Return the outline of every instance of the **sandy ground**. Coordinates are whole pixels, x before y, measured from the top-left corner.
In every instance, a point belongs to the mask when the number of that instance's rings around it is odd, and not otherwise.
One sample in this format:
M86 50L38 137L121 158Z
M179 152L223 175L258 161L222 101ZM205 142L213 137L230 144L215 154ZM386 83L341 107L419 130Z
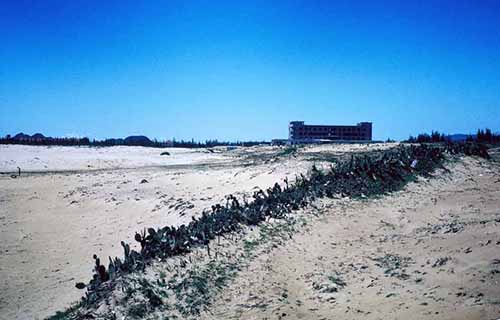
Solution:
M9 145L0 147L0 184L0 319L22 319L43 318L65 308L84 293L74 288L75 281L89 281L92 273L94 252L102 257L122 255L121 240L134 244L134 233L144 228L177 225L190 221L192 216L221 201L229 194L250 194L259 187L266 188L288 177L292 180L296 174L307 171L313 162L303 160L307 156L315 157L324 153L343 154L352 150L368 150L392 147L392 145L358 145L305 148L300 156L276 156L283 148L267 147L241 148L229 151L225 148L217 148L213 151L185 149L160 149L137 147L90 148L86 147L42 147ZM10 176L21 166L22 174L17 179ZM168 151L171 156L159 156L162 151Z
M399 192L373 200L364 201L338 200L324 200L317 204L321 215L290 240L266 254L259 255L222 293L203 318L209 319L500 319L500 164L469 158L459 162L447 165L452 173L438 172L433 179L422 178Z
M109 169L120 169L144 167L154 167L208 163L213 164L225 158L218 153L212 153L205 149L193 150L195 149L175 148L164 149L141 147L129 147L125 146L111 147L76 147L44 146L0 145L0 172L17 172L19 166L23 171L34 172L52 172ZM171 156L161 156L164 151L170 152Z
M284 246L276 248L268 255L261 256L239 275L214 304L207 318L280 319L344 319L360 318L377 319L397 318L428 319L495 319L500 317L499 267L493 259L500 259L500 180L498 164L469 159L453 165L452 174L442 173L436 178L409 185L404 191L371 201L329 200L317 204L324 215ZM171 156L158 156L163 150L147 148L55 148L20 146L0 146L0 172L14 172L20 165L24 173L19 178L11 178L11 174L0 174L0 319L41 319L67 307L84 292L74 288L75 281L88 281L92 273L92 256L95 252L102 257L122 255L121 239L134 244L133 233L152 226L180 225L230 194L244 195L307 171L313 162L321 164L330 157L394 147L390 144L318 146L300 149L296 154L283 155L283 148L264 147L206 150L167 149ZM331 290L332 279L340 278L346 284Z

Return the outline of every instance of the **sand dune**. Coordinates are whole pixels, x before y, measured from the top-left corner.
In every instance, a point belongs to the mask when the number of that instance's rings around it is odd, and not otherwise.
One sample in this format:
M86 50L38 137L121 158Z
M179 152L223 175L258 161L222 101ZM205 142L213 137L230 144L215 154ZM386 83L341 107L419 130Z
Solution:
M249 194L258 188L266 188L288 176L292 179L295 174L307 171L311 163L288 157L264 162L254 158L255 152L261 155L268 154L271 159L281 148L247 148L230 152L220 147L212 153L205 150L167 149L171 156L159 156L163 149L136 147L86 148L72 147L10 146L0 146L0 171L17 172L17 165L24 169L21 177L14 179L8 174L0 175L0 232L1 236L0 279L0 319L31 319L36 316L42 318L62 309L83 294L74 288L75 281L87 281L92 275L92 256L95 252L104 257L122 255L121 240L135 244L134 233L148 227L182 224L191 221L191 216L223 200L227 194Z
M443 173L431 180L423 179L392 195L366 202L344 200L340 203L324 201L317 204L323 216L310 224L309 231L300 233L284 245L272 249L269 254L260 256L249 270L243 270L229 287L225 289L204 317L214 319L229 318L268 319L289 318L327 319L332 318L423 318L432 319L483 318L496 315L498 279L491 264L498 250L500 241L498 215L500 188L499 165L477 160L467 159L453 166L452 174ZM92 273L92 256L95 252L102 257L122 255L121 240L134 244L134 233L148 227L183 224L229 194L245 195L308 171L312 164L328 165L327 160L357 152L371 152L396 146L392 144L342 145L305 147L291 152L283 148L269 147L241 148L229 151L222 147L212 152L205 150L167 149L171 156L160 156L161 149L134 147L99 148L0 146L0 172L13 172L20 166L26 174L14 179L8 174L0 175L0 275L0 319L24 319L43 318L65 308L83 293L73 287L76 281L88 281ZM327 292L329 276L337 276L346 284L334 292ZM395 260L401 263L392 277L384 273ZM266 308L248 307L265 304ZM281 298L284 291L287 297L286 302Z
M487 161L468 158L449 167L451 174L441 172L431 179L420 179L403 190L376 200L364 201L324 200L317 204L320 216L282 245L260 255L248 265L248 269L240 272L233 283L220 294L218 299L202 318L207 319L497 319L500 315L500 211L500 167Z

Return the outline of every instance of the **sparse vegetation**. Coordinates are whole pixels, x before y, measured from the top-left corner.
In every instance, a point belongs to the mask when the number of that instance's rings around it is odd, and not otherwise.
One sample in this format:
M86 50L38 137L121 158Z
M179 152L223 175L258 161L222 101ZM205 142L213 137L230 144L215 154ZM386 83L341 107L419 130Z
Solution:
M340 162L326 171L322 171L313 166L310 176L298 175L294 184L289 184L286 179L283 186L277 183L271 188L256 191L249 203L245 198L242 203L235 197L229 194L225 204L217 204L212 207L210 212L203 212L200 218L193 218L191 223L177 228L168 226L156 229L150 228L135 235L135 240L142 244L140 252L130 249L129 245L123 242L124 258L110 258L107 270L95 255L95 274L87 286L87 292L82 301L82 305L90 306L105 298L112 287L109 283L135 271L143 271L154 260L163 259L188 253L196 247L205 247L210 256L210 242L228 234L240 232L246 226L261 225L259 240L249 240L244 243L245 251L250 254L256 246L263 241L272 242L278 238L292 237L294 223L285 223L270 227L264 221L272 219L282 220L294 211L306 207L317 198L341 196L357 197L375 195L396 190L400 188L417 174L428 174L442 162L445 153L455 154L462 153L488 157L486 148L473 144L402 146L375 156L352 157L349 161ZM184 315L195 315L202 311L210 299L211 292L206 286L213 286L216 290L225 284L237 269L237 262L218 262L214 261L201 269L193 268L181 279L171 278L168 282L177 297L176 307ZM162 305L167 293L154 290L142 281L141 289L150 309ZM394 273L408 260L387 256L379 261L391 275L404 277L404 272L398 274ZM343 283L342 279L334 278L329 280L337 287L341 287ZM135 316L144 310L139 304L132 312Z
M387 254L383 256L373 259L373 260L377 262L376 265L383 269L386 276L395 277L402 280L406 280L411 277L407 274L406 275L405 269L414 261L409 257L405 257L394 254Z
M340 275L336 273L328 276L326 281L320 283L316 282L313 283L313 289L320 292L321 293L325 293L329 294L338 292L340 290L346 286L347 284L340 276Z
M293 156L297 151L298 150L297 147L289 146L281 150L277 155L277 157L280 157Z

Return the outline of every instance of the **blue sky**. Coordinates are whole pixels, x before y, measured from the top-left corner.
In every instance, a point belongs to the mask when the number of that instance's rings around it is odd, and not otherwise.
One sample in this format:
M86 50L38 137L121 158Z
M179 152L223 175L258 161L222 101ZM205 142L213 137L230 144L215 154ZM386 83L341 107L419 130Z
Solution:
M410 134L436 129L449 133L468 133L485 126L500 131L500 1L325 1L2 1L0 11L0 135L22 132L31 134L38 132L55 136L74 135L100 138L144 134L155 138L245 140L287 137L287 125L290 120L301 120L317 124L351 124L363 121L373 121L375 139L405 138Z

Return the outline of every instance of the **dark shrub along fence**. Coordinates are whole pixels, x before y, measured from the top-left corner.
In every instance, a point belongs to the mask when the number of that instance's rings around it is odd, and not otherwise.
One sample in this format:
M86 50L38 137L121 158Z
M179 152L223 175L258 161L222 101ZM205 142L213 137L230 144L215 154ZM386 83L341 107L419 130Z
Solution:
M205 212L198 218L193 218L191 222L178 228L168 226L158 229L150 228L134 236L141 246L140 252L130 249L129 245L121 241L124 251L124 258L110 258L107 269L95 254L95 273L88 285L77 283L78 288L88 288L84 303L92 303L98 300L105 283L129 272L141 270L155 258L166 258L186 253L196 246L206 246L210 254L210 241L224 234L240 230L244 225L250 226L255 225L269 218L279 219L295 210L305 207L315 199L322 197L333 197L337 195L355 197L375 195L397 190L417 174L428 174L442 163L445 153L475 155L488 158L487 147L472 143L462 144L452 143L443 145L409 145L389 150L379 155L357 157L353 155L349 161L342 162L325 171L318 170L314 165L309 176L300 175L292 185L285 179L283 187L277 183L265 191L261 190L253 193L253 201L242 203L232 195L228 195L226 204L217 204L212 207L210 212Z

